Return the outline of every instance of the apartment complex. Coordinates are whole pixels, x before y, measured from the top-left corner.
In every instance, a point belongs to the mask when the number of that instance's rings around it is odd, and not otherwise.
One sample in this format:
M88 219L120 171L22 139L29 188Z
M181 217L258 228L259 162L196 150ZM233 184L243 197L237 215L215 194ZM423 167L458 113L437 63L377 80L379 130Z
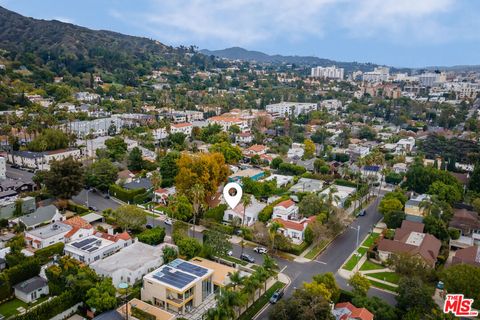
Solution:
M332 79L340 79L340 80L344 78L344 69L342 68L338 68L335 66L331 66L329 67L315 67L311 69L311 77L319 78Z
M301 114L305 114L309 112L317 109L317 103L311 103L289 102L279 102L281 103L267 105L266 108L267 113L271 114L274 118L279 117L292 116L290 115L298 116Z

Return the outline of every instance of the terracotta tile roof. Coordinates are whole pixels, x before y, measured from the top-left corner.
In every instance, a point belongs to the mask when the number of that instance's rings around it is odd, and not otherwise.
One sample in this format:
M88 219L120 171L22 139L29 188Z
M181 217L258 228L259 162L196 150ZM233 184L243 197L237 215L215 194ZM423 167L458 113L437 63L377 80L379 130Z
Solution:
M250 147L245 150L247 152L251 152L249 151L256 152L260 152L266 150L267 147L263 145L254 145Z
M241 119L237 117L219 116L215 116L208 119L209 121L222 122L232 122L236 123L241 122L243 121Z
M192 126L192 124L190 123L179 123L177 124L172 124L171 127L180 128Z
M69 225L73 227L88 229L92 228L92 225L82 218L78 216L75 216L67 220L63 221L63 223Z
M293 200L289 199L287 200L285 200L277 204L275 207L281 207L288 208L296 204L295 203Z
M131 239L130 235L126 232L121 233L113 235L106 233L102 232L99 232L95 233L95 235L111 241L116 242L121 239L126 241Z
M338 303L335 305L335 309L345 308L349 310L351 313L349 317L351 319L368 320L372 320L374 319L374 315L369 311L365 308L358 308L349 302L341 302L343 303Z
M293 230L302 231L305 229L306 225L306 221L299 222L281 219L282 218L276 218L271 221L274 221L280 223L285 229L289 229Z

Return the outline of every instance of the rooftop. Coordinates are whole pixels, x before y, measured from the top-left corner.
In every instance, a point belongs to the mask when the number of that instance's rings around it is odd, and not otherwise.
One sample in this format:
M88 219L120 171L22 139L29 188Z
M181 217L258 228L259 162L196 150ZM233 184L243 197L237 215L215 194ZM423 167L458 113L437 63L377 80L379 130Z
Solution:
M103 248L111 245L115 242L93 235L88 237L81 240L69 243L67 246L72 246L81 251L91 253Z
M230 282L229 276L233 273L237 271L236 269L232 267L199 257L195 257L189 261L192 263L214 271L213 278L213 282L218 285L223 286L229 284Z
M46 239L63 233L66 233L72 229L72 226L65 224L61 222L56 222L52 224L50 224L27 232L30 234L37 237L42 239Z
M14 290L15 289L24 293L28 294L39 289L44 287L47 286L47 280L46 280L39 276L34 276L36 277L31 278L20 283L14 286Z

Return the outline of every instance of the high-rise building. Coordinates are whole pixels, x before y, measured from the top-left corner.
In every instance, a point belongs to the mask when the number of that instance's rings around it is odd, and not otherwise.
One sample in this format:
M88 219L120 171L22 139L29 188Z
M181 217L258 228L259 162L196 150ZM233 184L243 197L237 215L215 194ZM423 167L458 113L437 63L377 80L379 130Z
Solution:
M380 82L387 81L389 77L389 68L387 67L376 67L373 71L369 72L365 72L363 75L363 81L372 82Z
M311 69L311 77L319 78L332 79L340 79L340 80L344 78L344 69L342 68L337 68L336 66L332 66L330 67L315 67Z

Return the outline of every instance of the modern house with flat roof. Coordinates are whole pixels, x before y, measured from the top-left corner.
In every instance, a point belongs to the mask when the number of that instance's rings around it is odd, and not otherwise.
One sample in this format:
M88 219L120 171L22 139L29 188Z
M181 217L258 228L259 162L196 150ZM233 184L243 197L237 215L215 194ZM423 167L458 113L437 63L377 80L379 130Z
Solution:
M164 265L143 277L143 286L141 292L141 297L143 301L147 301L160 308L169 311L182 314L187 313L199 305L209 296L214 292L213 276L214 270L180 259L176 259L168 264Z
M117 288L120 283L125 282L132 285L141 280L144 275L159 267L163 264L163 247L167 246L165 243L160 246L153 246L145 244L141 242L135 242L135 243L104 259L93 262L90 266L97 274L107 277L111 277L113 285Z
M70 232L73 228L72 226L65 224L61 222L56 222L51 224L25 232L25 240L28 245L35 249L41 249L59 242L65 242L65 235Z

